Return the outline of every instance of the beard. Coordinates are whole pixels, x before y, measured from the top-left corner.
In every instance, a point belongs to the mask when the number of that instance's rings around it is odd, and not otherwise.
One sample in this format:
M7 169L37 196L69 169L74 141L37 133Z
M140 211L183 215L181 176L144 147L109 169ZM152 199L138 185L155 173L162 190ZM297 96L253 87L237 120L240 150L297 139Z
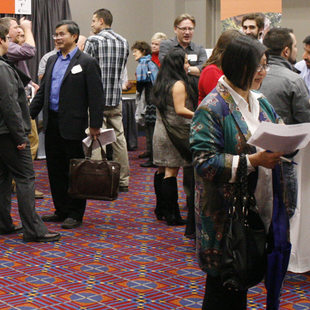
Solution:
M296 63L296 58L294 59L290 56L289 55L288 61L293 65L297 64Z

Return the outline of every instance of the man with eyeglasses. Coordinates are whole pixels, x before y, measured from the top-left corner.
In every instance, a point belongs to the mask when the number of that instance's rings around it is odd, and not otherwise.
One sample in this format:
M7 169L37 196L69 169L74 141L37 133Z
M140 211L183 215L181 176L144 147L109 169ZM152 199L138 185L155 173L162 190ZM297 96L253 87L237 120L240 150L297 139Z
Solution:
M47 165L51 191L55 209L55 213L42 216L43 221L50 222L62 222L61 228L70 229L81 226L86 207L86 199L73 199L68 194L69 176L69 163L71 158L84 158L82 141L85 137L85 129L89 127L90 135L95 138L99 135L102 123L104 106L103 99L103 90L99 66L96 60L78 49L77 44L79 36L79 28L77 24L69 19L58 22L53 38L56 42L59 51L48 59L45 72L39 89L30 106L31 117L35 118L43 108L43 126L45 133L45 146Z
M201 46L194 44L192 40L196 24L195 18L189 14L185 13L180 15L175 19L174 24L174 32L177 36L173 39L170 39L161 41L160 47L159 56L160 61L162 61L165 55L173 48L183 48L188 56L188 61L190 65L188 69L188 75L193 76L199 77L203 66L207 59L207 55L205 49ZM196 79L198 84L198 77L197 79Z
M35 210L35 179L28 137L31 127L28 106L24 86L15 69L3 56L7 53L9 46L9 41L8 28L0 19L0 123L0 207L0 234L10 234L17 233L23 230L23 240L26 242L46 242L57 241L61 238L59 233L49 232ZM10 212L11 210L11 191L12 177L16 180L18 207L22 225L14 225Z
M263 42L268 49L270 70L267 73L260 90L266 97L277 113L283 120L285 124L296 124L306 122L310 122L310 99L307 87L304 81L300 75L296 73L293 65L296 63L297 49L297 44L296 39L292 29L284 28L272 28L265 36ZM288 194L289 204L291 207L289 211L289 216L293 216L296 207L297 199L297 181L295 167L292 163L283 162L283 170L285 175L285 179L289 188Z

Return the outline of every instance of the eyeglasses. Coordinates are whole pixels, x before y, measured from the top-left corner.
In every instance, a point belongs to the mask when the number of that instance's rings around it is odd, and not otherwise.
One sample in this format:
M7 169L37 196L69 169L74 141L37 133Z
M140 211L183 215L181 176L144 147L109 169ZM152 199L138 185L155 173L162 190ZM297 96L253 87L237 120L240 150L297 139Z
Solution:
M194 28L192 27L178 27L177 25L176 29L177 28L183 32L190 31L188 32L193 32L194 30Z
M59 37L60 38L62 38L67 34L63 33L58 33L60 34L55 34L51 37L55 40Z
M270 68L268 64L263 65L259 64L257 67L257 70L255 71L259 72L263 71L263 70L267 72L268 72Z
M10 40L11 38L8 34L6 37L6 40Z

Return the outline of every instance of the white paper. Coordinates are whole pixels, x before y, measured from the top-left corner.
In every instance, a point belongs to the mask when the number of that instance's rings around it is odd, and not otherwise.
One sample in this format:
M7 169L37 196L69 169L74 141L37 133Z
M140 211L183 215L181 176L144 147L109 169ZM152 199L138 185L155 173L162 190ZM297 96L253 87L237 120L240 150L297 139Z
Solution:
M31 0L15 0L15 12L16 14L31 15Z
M276 124L268 122L262 122L254 133L248 141L249 144L260 147L266 150L274 152L283 152L284 154L288 154L293 152L298 149L301 149L307 146L310 141L310 123L306 123L291 125Z
M116 141L116 137L115 132L113 128L107 129L102 129L101 127L99 137L96 138L101 142L102 146L112 143ZM91 144L92 138L89 134L89 130L88 127L85 131L88 136L83 140L83 144L84 152L88 149ZM93 145L92 150L99 148L99 143L96 141L94 141Z

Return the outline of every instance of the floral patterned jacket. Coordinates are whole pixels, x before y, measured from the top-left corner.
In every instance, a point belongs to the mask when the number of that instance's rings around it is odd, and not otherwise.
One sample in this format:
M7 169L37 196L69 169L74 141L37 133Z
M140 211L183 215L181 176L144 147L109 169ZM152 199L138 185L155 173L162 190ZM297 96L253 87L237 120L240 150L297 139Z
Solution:
M202 101L195 113L191 126L190 140L191 150L193 154L193 161L196 172L196 189L195 204L197 237L196 241L197 253L201 269L214 276L218 274L221 258L221 249L224 226L227 217L228 211L233 199L233 184L228 182L231 178L232 163L233 155L244 153L248 153L249 148L241 134L240 129L247 141L250 138L251 134L243 117L232 97L226 88L219 82L216 88ZM282 122L272 107L263 95L259 100L260 107L259 120L277 123ZM238 123L239 127L235 124Z

